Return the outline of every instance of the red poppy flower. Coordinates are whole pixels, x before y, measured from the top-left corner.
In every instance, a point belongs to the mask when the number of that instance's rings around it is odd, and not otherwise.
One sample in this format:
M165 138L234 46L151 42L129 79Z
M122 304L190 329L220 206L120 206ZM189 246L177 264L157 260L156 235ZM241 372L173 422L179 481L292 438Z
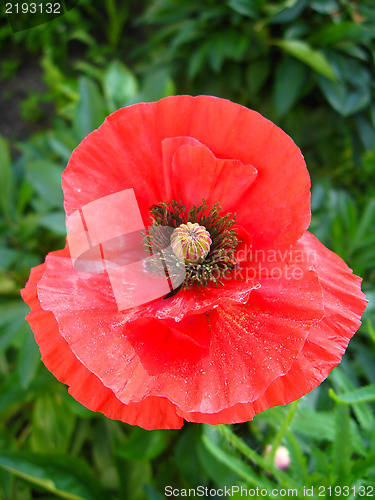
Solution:
M116 111L75 149L62 179L72 247L48 255L45 263L33 269L22 295L32 312L27 316L47 368L61 381L69 386L70 393L82 404L109 417L150 429L182 427L183 420L214 424L247 421L266 408L289 403L315 388L340 361L349 341L358 328L366 302L360 288L360 281L340 258L328 250L306 230L310 222L310 180L301 152L286 133L257 113L221 98L178 96L151 103L140 103Z

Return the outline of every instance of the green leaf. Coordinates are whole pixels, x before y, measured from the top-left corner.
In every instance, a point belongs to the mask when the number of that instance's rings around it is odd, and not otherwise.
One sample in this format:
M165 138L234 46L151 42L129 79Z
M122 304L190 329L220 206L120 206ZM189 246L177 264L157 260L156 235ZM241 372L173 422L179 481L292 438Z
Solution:
M246 77L247 87L252 96L255 96L262 87L270 73L271 67L270 62L268 58L263 58L265 59L260 59L250 62L246 72Z
M352 403L352 409L356 418L362 428L369 431L375 427L375 421L372 410L365 402L361 402L357 403ZM355 372L346 374L338 367L332 374L332 380L334 381L335 387L337 387L340 392L349 393L353 392L356 389L354 384L356 376ZM331 396L336 396L334 392L330 389L329 394ZM336 402L340 402L337 397L336 398Z
M375 146L375 129L367 118L361 114L355 117L356 123L361 141L366 150L372 150Z
M336 80L336 75L330 63L327 59L324 54L317 50L312 49L308 43L297 40L278 40L273 42L273 44L278 46L291 55L305 63L317 72L325 76L331 80Z
M324 451L315 446L311 446L311 454L313 458L314 462L314 472L318 474L322 474L323 476L327 477L327 483L329 480L329 473L331 468L331 464L329 455Z
M200 38L202 34L201 30L198 23L194 20L190 20L186 19L181 23L178 24L178 29L174 25L172 32L176 31L176 34L171 42L171 48L173 55L177 50L180 46L189 43Z
M139 90L138 81L129 69L119 61L113 61L108 67L103 77L104 89L105 94L108 104L108 109L112 112L119 108L130 104L135 98Z
M157 492L157 490L150 485L149 484L145 484L145 487L144 487L147 497L148 500L165 500L165 496L163 496Z
M210 45L206 41L192 54L188 63L188 71L187 71L189 79L193 80L198 74L204 65L208 55L210 49Z
M334 109L344 116L349 116L363 109L371 103L372 94L371 93L371 74L366 66L362 63L350 57L347 57L332 51L329 54L330 62L334 68L337 76L337 81L333 82L323 77L319 76L318 83L325 97Z
M291 428L293 432L296 432L302 436L305 436L318 441L318 442L325 441L333 442L335 437L335 423L333 413L326 411L316 411L306 408L300 408L292 423ZM366 454L358 428L355 421L351 420L350 424L351 428L353 447L356 452L362 455Z
M61 186L61 180L62 168L60 165L48 160L38 160L28 164L26 168L26 176L27 178L41 198L51 207L62 207L63 203L63 194Z
M6 272L4 272L0 270L0 295L11 295L18 294L19 287L13 277L12 277Z
M17 251L12 248L9 248L5 246L0 246L0 267L6 270L10 268L16 261L19 256L20 252Z
M317 12L321 13L322 14L332 14L338 11L340 7L339 6L338 2L335 0L313 0L311 3L310 7Z
M64 391L60 395L66 405L73 414L77 416L81 419L91 419L97 415L98 414L90 410L77 401L68 393Z
M354 479L362 479L366 476L367 472L371 470L375 470L375 453L370 453L365 459L361 460L357 460L352 469L352 473L354 477Z
M312 36L308 39L313 45L317 44L321 46L326 46L335 44L339 42L351 40L361 41L365 41L372 36L370 30L364 26L358 23L346 21L343 21L338 24L331 23L327 24L316 30L314 30Z
M333 475L333 484L343 485L350 484L351 456L352 452L351 433L349 408L342 405L337 405L335 409L335 436L333 444L332 457L333 467L332 471Z
M298 442L293 433L288 430L285 435L286 437L286 446L289 451L291 460L291 465L292 471L296 471L294 477L298 477L307 485L308 470L307 465L307 460Z
M349 56L360 60L365 62L366 63L368 59L367 53L365 49L361 46L359 46L353 42L343 41L344 42L340 42L335 45L335 50L339 51Z
M286 58L278 65L276 72L274 88L274 98L277 111L280 117L287 113L298 99L302 92L307 74L306 67L297 60L290 58Z
M2 451L0 453L0 467L13 474L62 498L73 500L102 500L105 496L102 491L100 486L93 477L87 465L76 457L60 455L28 453L17 453Z
M240 14L248 17L252 19L256 19L259 14L259 8L257 0L228 0L228 6L236 12Z
M372 350L368 348L367 344L357 343L353 346L354 352L355 365L358 373L365 377L363 378L368 381L375 380L375 365L373 361L373 355ZM367 319L366 324L367 329L371 336L371 321ZM367 299L375 304L374 297L369 297L368 295ZM373 416L374 422L374 428L375 426L375 419ZM373 244L375 247L375 237Z
M248 36L241 33L233 29L229 29L224 31L220 34L220 39L223 40L223 52L225 57L233 60L238 62L242 61L248 48L249 44Z
M264 472L262 475L256 474L254 470L238 457L238 452L263 470L271 473L283 487L298 488L302 489L302 485L298 483L282 471L276 468L271 462L251 448L226 425L219 425L215 427L204 424L204 430L202 438L204 445L210 451L217 462L216 467L220 466L224 465L252 485L261 487L269 490L274 484L274 482L269 481ZM234 479L223 483L225 468L221 473L217 467L213 479L222 484L235 484Z
M33 199L34 193L34 189L30 183L23 179L17 193L16 211L18 215L23 215L25 211L28 204Z
M124 494L120 498L135 500L144 500L145 496L145 490L146 484L150 483L152 474L151 464L148 462L137 461L139 462L127 462L125 467L122 470L122 479L124 486Z
M162 453L166 447L168 442L167 438L169 432L160 430L149 431L139 428L134 428L131 433L127 442L118 447L116 451L119 456L132 460L150 460L156 457Z
M180 472L194 487L207 484L208 478L200 464L197 450L201 436L201 428L198 426L189 426L182 434L175 448L175 462L177 467Z
M214 427L210 427L205 425L202 437L202 442L204 446L199 452L201 464L214 481L223 486L237 483L239 478L244 479L250 485L260 485L258 476L254 472L248 465L236 457L224 450L218 433Z
M141 93L137 97L137 101L143 101L148 102L158 100L164 97L171 95L175 93L175 89L174 84L170 77L169 71L162 69L157 69L148 74L142 86Z
M372 233L372 229L374 225L375 221L375 199L370 199L367 204L363 213L357 225L356 232L354 240L355 248L360 248L364 239L367 235Z
M95 42L96 44L95 38L91 37L89 33L83 29L78 28L73 31L72 30L69 34L69 40L77 40L88 45L88 46L92 46L95 47ZM78 2L78 0L70 0L71 1L74 7ZM65 1L65 5L67 4L69 0L63 0Z
M334 436L334 423L332 415L327 412L319 412L304 408L300 408L292 423L292 430L308 437L320 440L327 440L332 441Z
M41 213L48 209L47 202L36 197L33 199L33 204L37 210L29 211L18 220L18 232L21 237L23 242L35 241L36 233L38 229L41 217Z
M93 449L93 457L98 475L101 481L109 487L114 488L119 487L119 480L116 468L116 460L114 456L114 450L113 429L117 427L119 424L110 425L114 422L108 419L100 419L96 424L91 434L92 440L95 445ZM80 426L80 431L78 436L78 440L82 440L84 437L84 427ZM77 433L75 433L74 445L74 450L77 445ZM86 440L88 436L86 432Z
M8 143L5 138L0 135L0 210L5 216L9 216L11 209L11 199L13 187L13 177L11 161L10 151Z
M72 152L72 148L70 147L57 137L56 136L56 131L51 131L51 132L48 136L48 140L49 144L52 149L63 161L67 162L70 158Z
M24 341L26 335L32 335L28 323L24 319L24 313L17 317L9 324L1 328L0 333L0 353L4 352L9 346L14 346L16 347Z
M273 16L271 18L269 22L270 24L287 23L292 21L302 14L303 10L307 7L311 0L290 0L285 2L285 6L278 12Z
M338 395L331 389L329 390L329 394L336 402L344 404L351 404L369 402L375 401L375 384L372 384L342 395Z
M65 221L65 212L53 212L48 214L47 214L40 219L40 225L48 229L57 235L66 236L67 232Z
M14 373L7 377L7 381L0 386L0 412L9 411L13 406L22 404L30 399L30 391L29 393L21 387L19 378L18 374Z
M318 83L325 97L331 106L339 113L344 116L349 116L365 108L370 103L371 99L370 93L368 89L364 87L352 87L342 81L332 82L325 78L319 78Z
M20 298L12 300L8 300L0 302L0 327L16 322L20 319L23 321L25 316L29 311L28 307Z
M21 382L23 388L27 389L34 378L40 365L40 361L41 357L39 349L31 332L27 336L24 344L21 350L20 355L18 370Z
M220 33L211 38L209 42L208 59L211 68L214 72L219 73L221 69L224 62L225 55L226 49L226 41L223 35Z
M73 122L73 125L78 138L82 139L99 126L104 120L107 114L103 98L99 91L98 86L90 79L86 77L81 77L79 81L79 87L80 99L77 105L76 111Z
M60 397L56 395L46 393L39 396L35 403L33 410L32 423L31 443L33 451L42 452L64 452L68 450L75 423L75 418L70 409Z

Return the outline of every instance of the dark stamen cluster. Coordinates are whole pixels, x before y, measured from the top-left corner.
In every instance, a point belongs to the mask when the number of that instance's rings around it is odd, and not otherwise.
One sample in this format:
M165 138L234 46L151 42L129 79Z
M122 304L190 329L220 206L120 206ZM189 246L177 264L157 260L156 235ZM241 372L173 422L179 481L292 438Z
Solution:
M150 262L151 272L158 275L164 275L167 269L167 273L172 280L180 275L183 269L187 277L178 289L187 289L193 286L205 286L210 283L223 285L222 279L226 277L235 267L234 252L239 242L237 235L237 229L233 227L235 223L235 215L227 214L223 216L219 214L221 207L217 202L209 211L204 199L200 206L194 206L188 211L183 204L174 200L170 203L161 203L150 207L152 225L144 235L144 246L147 252L154 254L162 251L163 258L148 259ZM184 263L179 260L170 246L170 240L174 229L188 222L197 223L205 228L210 234L212 241L209 252L202 262L196 263Z

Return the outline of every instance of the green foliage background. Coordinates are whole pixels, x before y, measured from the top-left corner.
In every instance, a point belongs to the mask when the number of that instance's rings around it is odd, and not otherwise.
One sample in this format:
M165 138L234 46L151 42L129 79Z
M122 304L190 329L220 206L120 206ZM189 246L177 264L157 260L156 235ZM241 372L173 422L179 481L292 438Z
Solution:
M0 50L1 130L6 130L0 138L0 423L0 499L17 500L36 498L162 500L166 484L180 488L238 486L271 490L293 489L314 488L314 496L355 498L375 491L375 421L374 414L375 388L375 109L374 79L375 45L375 7L373 1L327 0L161 0L157 1L81 0L76 8L45 25L13 33L7 23L0 27ZM93 413L76 403L40 362L39 351L24 317L28 310L18 296L31 267L39 264L49 251L63 247L65 231L60 177L73 148L111 112L130 103L155 100L174 93L209 94L225 97L259 111L282 127L302 149L312 177L312 231L364 278L363 288L369 300L360 331L351 342L343 361L322 385L296 403L264 412L247 424L214 427L187 423L181 431L143 431ZM273 465L272 454L281 443L289 448L292 465L282 473ZM270 458L263 455L267 443L273 447ZM38 81L36 87L29 86L31 76Z

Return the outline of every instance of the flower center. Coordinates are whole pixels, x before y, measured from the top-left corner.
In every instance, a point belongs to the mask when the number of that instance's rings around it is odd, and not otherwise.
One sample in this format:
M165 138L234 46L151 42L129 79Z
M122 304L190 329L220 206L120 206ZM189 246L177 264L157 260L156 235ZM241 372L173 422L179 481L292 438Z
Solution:
M186 276L184 281L177 290L190 288L194 286L220 285L224 285L223 281L234 268L236 264L234 252L239 242L237 235L237 230L234 226L235 222L235 215L230 214L220 215L221 206L217 203L209 210L204 200L200 206L194 206L188 211L181 202L173 201L169 203L161 203L150 207L152 225L144 235L144 247L151 255L162 251L162 258L148 259L150 270L153 274L163 276L167 273L173 282L174 274L181 277L181 265L184 270Z
M179 259L188 263L193 263L202 262L209 252L212 241L209 233L204 226L200 226L199 224L188 221L187 224L182 224L173 231L171 238L171 245L174 252Z

